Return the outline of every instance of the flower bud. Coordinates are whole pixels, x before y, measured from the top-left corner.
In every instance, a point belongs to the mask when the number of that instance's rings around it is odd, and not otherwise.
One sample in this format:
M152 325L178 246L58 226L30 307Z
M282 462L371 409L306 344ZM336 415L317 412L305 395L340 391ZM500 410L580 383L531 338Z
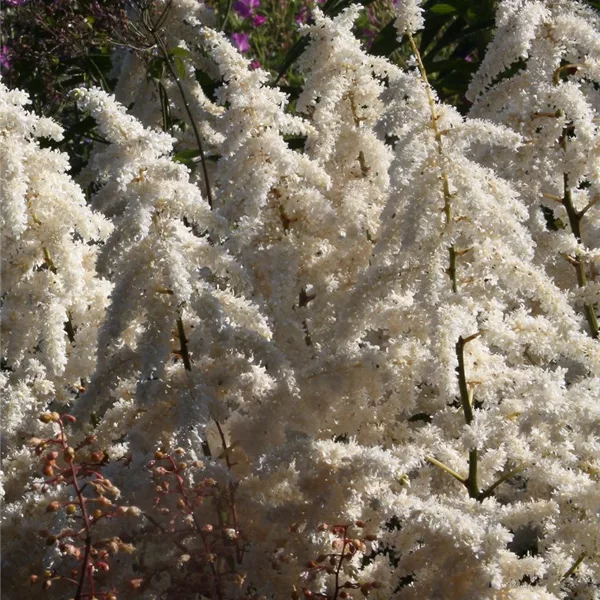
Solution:
M128 584L131 589L139 589L142 585L144 580L140 578L137 578L129 580Z
M77 505L73 504L68 504L65 509L67 515L72 515L76 513L77 511Z
M91 461L96 463L100 463L104 460L105 456L104 452L100 450L91 453L90 456Z
M69 462L73 460L75 456L75 452L74 448L70 447L69 447L64 450L63 457L66 462Z
M36 584L39 580L39 576L34 574L32 574L31 576L30 574L29 581L30 585L32 585Z
M46 512L55 512L59 510L61 506L62 505L56 500L51 502L47 505L45 513Z

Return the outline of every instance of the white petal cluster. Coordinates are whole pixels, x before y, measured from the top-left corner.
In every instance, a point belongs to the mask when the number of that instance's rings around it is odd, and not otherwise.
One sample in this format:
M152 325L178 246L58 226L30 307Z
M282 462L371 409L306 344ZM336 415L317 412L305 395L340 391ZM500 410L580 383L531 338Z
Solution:
M61 135L56 125L24 110L25 95L0 88L0 149L2 153L2 385L5 390L4 492L9 503L3 526L10 591L21 598L28 537L43 527L34 459L21 442L35 432L34 417L54 400L72 400L81 438L92 433L110 460L101 469L121 491L123 504L139 506L146 520L124 534L111 518L94 524L94 536L129 535L138 546L133 561L112 562L110 574L125 599L131 577L142 578L144 598L208 597L223 600L369 597L377 600L597 598L600 587L600 344L594 337L600 293L599 148L600 21L593 11L571 0L505 0L498 3L497 33L469 90L474 105L468 117L438 99L417 56L408 71L366 53L351 31L361 9L354 5L333 18L316 9L299 64L306 81L295 106L220 33L209 28L210 12L194 0L159 1L145 16L156 20L167 6L164 42L184 71L146 86L160 95L144 99L145 84L127 78L146 67L124 64L117 93L133 110L98 88L75 90L80 109L93 117L106 144L95 146L82 180L94 184L88 206L62 154L41 148L37 138ZM424 25L420 1L396 2L396 33L412 36ZM161 483L165 452L194 462L172 471L172 488ZM196 68L221 82L214 102L206 98L196 80ZM55 569L68 564L55 546L34 558ZM198 155L193 173L176 159L181 149ZM160 118L161 100L182 127ZM172 508L155 506L163 493Z
M396 19L394 25L400 37L407 33L412 34L417 32L422 29L424 25L423 10L421 6L423 0L394 0Z
M13 436L54 398L64 403L74 398L83 380L89 377L95 368L97 328L103 316L110 284L97 277L95 269L97 243L105 239L111 230L110 223L87 207L83 192L67 173L69 167L67 155L40 146L39 137L61 140L62 130L55 122L40 118L26 109L28 98L23 92L9 90L0 83L0 153L2 157L2 171L0 175L2 251L2 344L5 403L3 416L4 450L14 442Z
M600 231L599 190L600 138L598 126L600 45L600 21L596 12L580 4L571 2L502 2L499 7L498 18L499 30L486 55L480 70L473 80L468 94L474 103L470 114L502 123L523 135L525 143L519 148L517 158L500 153L493 159L496 166L519 187L530 213L530 228L537 246L536 262L543 265L561 288L572 291L571 301L585 317L592 335L598 336L597 304L600 297L595 280L598 264L596 256ZM504 70L519 64L515 74L509 77L499 77Z

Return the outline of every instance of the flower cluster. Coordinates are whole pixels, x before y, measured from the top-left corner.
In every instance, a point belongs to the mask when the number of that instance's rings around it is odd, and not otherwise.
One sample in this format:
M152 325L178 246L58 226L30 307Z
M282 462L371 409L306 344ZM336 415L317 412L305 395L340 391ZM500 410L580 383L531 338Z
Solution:
M243 46L215 29L213 13L194 0L160 0L137 6L135 26L148 44L150 58L124 57L114 97L99 88L77 87L72 95L81 113L96 123L97 138L84 171L73 182L64 155L46 148L44 138L61 136L60 127L27 111L25 95L0 86L2 229L3 456L5 502L3 568L9 597L25 597L27 585L41 586L49 599L75 589L75 598L255 600L288 598L401 600L434 599L593 600L600 592L600 347L598 339L600 198L600 17L574 0L506 0L499 2L496 34L469 89L472 108L467 116L438 98L418 48L424 13L419 0L394 2L396 32L413 53L405 68L368 53L352 31L362 10L355 4L334 17L315 7L299 64L304 86L293 102L243 55ZM260 17L258 0L238 0L232 10L245 21ZM27 557L33 539L42 543Z

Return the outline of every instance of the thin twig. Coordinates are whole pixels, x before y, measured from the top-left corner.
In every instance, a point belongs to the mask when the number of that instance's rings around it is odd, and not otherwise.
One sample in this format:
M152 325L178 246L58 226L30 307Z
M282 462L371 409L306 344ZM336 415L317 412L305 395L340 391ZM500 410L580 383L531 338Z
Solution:
M572 566L562 575L561 581L563 581L569 577L576 572L576 571L585 559L587 556L587 554L584 550L576 560Z
M419 51L412 35L408 32L407 36L413 53L414 53L422 80L424 84L431 113L431 122L437 147L438 154L440 158L444 201L444 209L445 221L447 228L452 220L452 195L450 191L449 178L446 163L441 131L438 126L439 115L437 112L431 86L428 80L427 74ZM452 289L455 294L458 290L457 276L456 267L456 259L457 255L453 244L449 249L449 267L447 271L452 283Z
M146 9L142 14L142 22L160 49L167 67L179 90L183 104L191 124L199 151L207 195L207 200L210 207L213 208L213 198L208 173L206 158L203 149L202 139L198 128L194 118L181 81L171 62L169 53L162 38L158 35L156 25L151 21Z
M467 479L459 474L455 471L440 461L430 456L426 456L425 460L431 464L438 467L446 472L456 479L464 485Z
M466 371L464 361L464 347L471 341L480 335L480 331L465 338L460 336L456 346L456 353L458 361L457 373L459 382L460 397L466 424L470 425L474 419L472 393L470 392L466 378ZM469 451L469 473L465 483L471 497L474 498L479 498L478 479L478 452L476 448Z
M519 473L525 470L526 466L520 466L520 467L513 469L503 475L497 480L487 488L480 493L477 499L481 501L491 496L495 489L503 483L507 481Z
M228 2L224 16L222 21L219 27L219 31L223 31L225 27L229 17L231 10L233 2L233 0L228 0Z

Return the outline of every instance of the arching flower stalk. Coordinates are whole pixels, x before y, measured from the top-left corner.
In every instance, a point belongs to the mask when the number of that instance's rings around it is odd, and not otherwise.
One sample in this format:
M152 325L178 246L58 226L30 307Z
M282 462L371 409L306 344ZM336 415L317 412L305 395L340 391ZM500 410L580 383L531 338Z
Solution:
M550 594L559 593L563 575L576 560L598 542L587 534L557 554L555 528L589 530L594 519L589 502L594 493L594 480L583 465L594 456L587 441L595 429L590 390L598 385L599 356L595 343L582 332L580 319L569 305L568 298L534 262L534 243L526 226L528 211L514 189L483 163L481 147L495 144L514 151L523 143L512 131L485 121L463 118L452 108L438 102L416 57L417 71L391 78L386 132L397 138L391 171L393 192L385 209L373 258L339 320L339 344L354 359L367 332L385 329L387 340L377 348L391 382L388 400L389 441L422 458L422 466L407 472L412 487L395 499L398 531L385 536L397 561L397 598L443 597L497 597L522 587L521 578L526 573ZM566 421L581 423L583 435L566 430L549 416L558 410ZM525 559L527 544L535 544L541 555L535 562ZM430 552L442 563L439 571L424 566ZM583 499L572 507L574 485ZM454 248L454 261L449 260L448 248ZM578 449L564 454L562 447Z
M44 503L43 495L30 489L36 466L28 445L29 439L42 435L43 427L37 417L49 408L59 408L77 402L96 366L97 334L107 303L111 283L97 276L95 263L98 244L112 231L110 223L87 206L83 192L67 173L69 167L67 155L40 146L40 139L61 140L62 128L51 120L38 117L26 108L29 101L26 93L9 90L0 82L0 149L2 168L0 177L2 269L2 370L0 377L2 392L2 445L4 513L2 532L3 540L3 559L15 569L13 583L20 576L25 582L30 573L31 557L41 555L39 549L32 548L31 541L41 527Z
M530 210L530 226L537 244L536 261L550 272L559 286L571 292L571 302L584 314L590 335L596 339L599 334L598 318L599 286L597 281L600 222L599 197L599 165L600 139L598 125L598 84L600 76L600 20L594 10L576 2L527 2L517 4L504 2L499 5L497 19L498 31L469 90L469 97L474 103L471 114L506 124L523 135L525 142L519 150L516 162L502 154L492 160L517 185ZM503 75L509 68L517 72L508 76Z

